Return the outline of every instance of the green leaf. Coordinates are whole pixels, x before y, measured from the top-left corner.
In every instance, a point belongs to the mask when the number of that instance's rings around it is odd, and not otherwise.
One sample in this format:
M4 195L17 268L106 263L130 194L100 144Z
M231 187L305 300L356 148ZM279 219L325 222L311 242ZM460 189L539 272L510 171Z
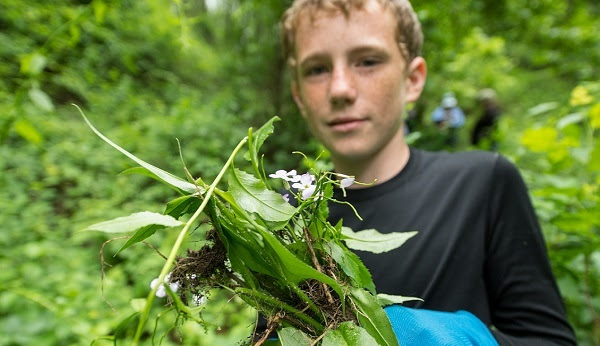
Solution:
M158 230L164 228L163 226L159 225L151 225L149 226L143 227L137 230L114 255L115 256L124 250L133 245L146 239L154 234Z
M43 91L36 87L34 87L29 90L28 95L34 104L40 109L44 111L50 112L54 111L55 108L53 103L49 96Z
M183 223L168 215L150 212L138 212L125 217L121 217L88 226L84 231L99 231L107 233L122 233L131 232L150 225L159 225L167 227L176 227L184 224Z
M172 216L177 219L182 215L188 212L193 212L201 205L201 200L195 196L183 196L168 202L165 210L163 214Z
M342 234L348 248L356 250L366 251L374 253L384 253L395 249L401 246L409 239L419 233L415 231L409 232L396 232L384 234L374 229L369 229L357 232L347 227L342 227Z
M232 227L223 227L222 231L228 242L228 255L233 267L234 262L251 269L256 272L272 276L279 274L274 272L273 263L268 261L268 253L266 253L264 247L250 237L241 235L230 229ZM243 268L237 267L236 270L243 270Z
M191 212L195 211L201 203L199 199L194 196L182 196L167 203L166 211L163 214L172 216L177 219L188 211ZM125 243L115 254L116 255L122 251L133 245L146 239L154 234L158 230L165 227L161 225L148 225L150 226L143 227L137 230L134 235L130 238Z
M116 144L106 137L95 128L87 118L83 112L78 106L74 105L79 111L81 115L87 124L97 136L116 149L137 163L151 172L164 182L188 193L193 193L197 192L197 187L193 184L174 175L150 164L138 158ZM201 193L204 193L204 189L200 188Z
M373 294L375 294L375 286L372 280L371 274L369 272L357 255L333 242L328 242L325 246L326 249L330 249L330 254L338 264L343 271L347 275L355 282L357 286L366 288Z
M281 223L287 223L297 210L294 207L285 201L281 195L271 190L267 189L263 182L252 175L238 169L231 170L229 181L229 191L239 206L243 209L249 212L258 214L263 220Z
M147 169L140 166L135 166L137 167L132 167L125 170L120 173L120 175L140 175L148 177L153 179L171 188L180 193L183 191L181 189L171 184L166 182L162 179ZM205 190L202 186L198 186L198 190L194 191L196 192L200 191L201 194L204 194ZM184 191L190 193L190 191Z
M378 302L376 298L362 288L351 288L351 298L357 307L358 309L358 319L361 327L362 327L376 340L379 345L388 345L386 346L399 345L391 324L385 312Z
M321 346L377 346L378 344L376 340L363 328L358 326L352 321L342 323L334 330L328 330L323 338Z
M245 158L258 164L258 154L264 142L268 137L269 135L273 133L274 129L273 123L280 120L280 117L274 116L267 122L256 131L253 134L251 140L251 144L249 148L248 157Z
M408 297L396 295L381 294L377 294L377 300L381 306L384 306L396 304L403 304L404 302L417 300L418 301L424 301L420 298L414 297Z
M273 133L274 129L273 123L280 120L279 116L274 116L262 126L254 133L255 140L254 141L254 147L257 153L259 151L267 137Z
M315 279L325 283L332 287L341 298L343 298L343 293L342 289L337 282L330 277L318 271L295 256L291 251L281 244L277 238L267 231L260 229L258 230L268 244L269 244L276 254L279 262L280 268L283 272L285 278L296 284L307 279Z
M282 346L300 346L305 345L309 346L312 345L312 340L305 334L301 331L295 328L291 327L287 327L278 331L278 337L280 341Z

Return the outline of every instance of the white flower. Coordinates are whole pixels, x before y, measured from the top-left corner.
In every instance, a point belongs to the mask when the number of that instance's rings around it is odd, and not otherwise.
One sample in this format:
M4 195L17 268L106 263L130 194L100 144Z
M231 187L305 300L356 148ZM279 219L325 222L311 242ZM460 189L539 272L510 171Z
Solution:
M164 285L162 285L157 289L156 293L155 293L158 298L164 298L166 295L166 290Z
M168 284L170 289L174 292L178 292L177 291L179 287L179 282L173 282L169 283L169 281L171 273L170 273L166 275L164 279L164 283L158 287L155 294L157 297L162 298L166 296L166 290L164 284ZM155 289L159 284L158 278L156 278L151 281L150 285L151 289Z
M301 193L302 199L307 199L313 195L315 191L316 187L316 185L312 185L306 188L307 189L302 190L302 195Z
M311 186L313 181L314 181L314 176L309 174L310 173L306 173L302 175L300 175L298 181L300 181L295 183L291 186L299 190L304 190Z
M282 195L282 198L287 202L289 202L290 198L289 200L289 194L286 194Z
M354 184L355 180L356 179L352 177L348 177L341 180L340 185L342 188L346 188L349 187Z
M309 173L304 173L306 174L301 175L299 180L300 181L293 184L292 187L299 190L301 193L302 199L306 199L310 197L314 194L316 187L313 183L315 179L314 175L310 175Z
M269 177L273 178L282 179L286 181L288 181L295 182L299 180L299 176L297 174L296 170L292 170L288 172L284 170L277 170L274 174L270 174Z

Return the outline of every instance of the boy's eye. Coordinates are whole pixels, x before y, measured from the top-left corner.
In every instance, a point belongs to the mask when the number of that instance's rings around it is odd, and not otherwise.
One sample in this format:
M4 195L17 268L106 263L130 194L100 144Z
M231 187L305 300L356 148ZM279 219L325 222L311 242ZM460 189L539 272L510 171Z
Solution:
M379 60L375 58L365 58L358 60L358 61L357 65L360 67L371 67L377 65L379 62Z
M313 66L306 69L305 68L304 75L307 76L317 76L327 72L327 70L326 66L322 65L316 65L318 66Z

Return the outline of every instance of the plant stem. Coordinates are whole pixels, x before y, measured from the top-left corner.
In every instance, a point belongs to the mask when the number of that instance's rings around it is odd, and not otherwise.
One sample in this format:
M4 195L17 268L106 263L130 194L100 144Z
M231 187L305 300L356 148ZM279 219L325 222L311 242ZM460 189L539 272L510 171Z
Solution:
M289 305L267 295L255 290L243 288L236 288L235 293L241 295L247 295L259 300L264 304L274 307L280 308L292 314L300 320L310 325L316 329L319 333L323 332L324 326L307 315L301 311ZM264 307L257 304L254 307L260 310L264 309ZM257 302L250 302L244 299L247 302L251 305Z
M212 195L214 190L233 161L237 153L246 142L248 137L246 137L240 141L219 173L209 188L205 195L202 203L180 232L165 264L162 269L158 279L158 283L163 283L166 276L171 269L177 254L191 226L200 215L206 206ZM160 285L156 285L151 291L148 296L132 343L134 346L138 344L154 298L156 292Z
M288 287L292 289L298 296L302 301L304 301L317 316L322 313L321 311L315 304L296 284L291 282L287 282Z

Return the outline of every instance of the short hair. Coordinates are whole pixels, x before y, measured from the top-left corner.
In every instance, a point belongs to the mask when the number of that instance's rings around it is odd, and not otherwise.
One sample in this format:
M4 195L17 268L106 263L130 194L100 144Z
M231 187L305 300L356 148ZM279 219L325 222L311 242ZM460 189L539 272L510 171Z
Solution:
M291 67L296 66L295 53L295 37L299 21L302 14L307 11L312 18L318 10L334 11L339 10L348 18L352 9L361 9L369 0L295 0L291 6L286 10L281 19L280 24L284 58ZM420 23L417 16L408 0L376 0L383 8L392 10L396 20L396 39L398 43L400 51L404 59L408 62L412 61L415 57L420 56L423 42L423 35Z

